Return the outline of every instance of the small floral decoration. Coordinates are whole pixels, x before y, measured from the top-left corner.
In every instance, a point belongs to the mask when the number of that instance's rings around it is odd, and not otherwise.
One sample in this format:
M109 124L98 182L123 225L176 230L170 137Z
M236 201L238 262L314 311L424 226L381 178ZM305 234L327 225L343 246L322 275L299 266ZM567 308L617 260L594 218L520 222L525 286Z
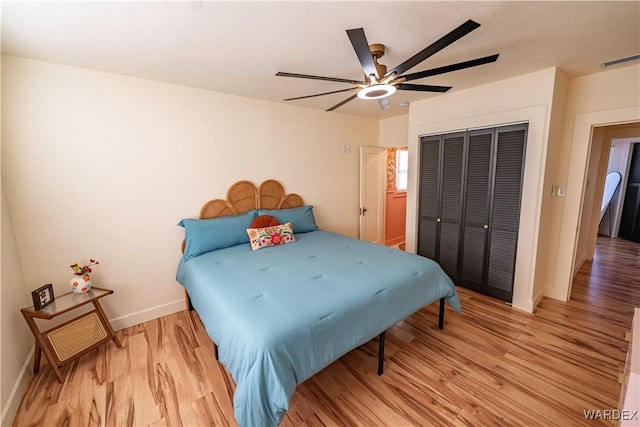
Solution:
M92 271L91 266L100 264L99 263L99 261L94 259L90 259L88 265L84 265L82 266L77 262L70 266L74 271L74 274L78 276L82 276L87 280L88 280L88 276Z

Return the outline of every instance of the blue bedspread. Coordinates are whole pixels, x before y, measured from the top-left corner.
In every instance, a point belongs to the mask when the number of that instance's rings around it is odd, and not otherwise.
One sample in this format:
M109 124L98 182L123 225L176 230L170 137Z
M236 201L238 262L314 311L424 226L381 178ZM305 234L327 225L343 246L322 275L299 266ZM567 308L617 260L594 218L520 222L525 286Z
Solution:
M245 244L206 253L179 264L177 279L186 289L210 336L219 347L219 358L235 380L234 413L239 425L244 427L277 426L288 409L291 396L298 385L346 353L366 342L426 305L445 297L451 307L460 312L460 305L455 288L448 277L435 262L409 253L325 231L315 231L296 235L297 242L253 251Z

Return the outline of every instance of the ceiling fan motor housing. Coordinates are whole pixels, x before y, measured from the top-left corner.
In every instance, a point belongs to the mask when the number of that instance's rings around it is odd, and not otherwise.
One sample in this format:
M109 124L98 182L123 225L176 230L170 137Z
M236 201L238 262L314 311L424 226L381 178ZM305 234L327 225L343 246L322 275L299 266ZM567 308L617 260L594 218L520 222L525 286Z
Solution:
M387 69L386 65L378 63L378 59L384 55L385 51L385 45L381 44L370 44L369 47L372 57L374 63L378 74L378 79L382 79L383 76L387 73ZM365 81L370 82L370 77L365 75Z

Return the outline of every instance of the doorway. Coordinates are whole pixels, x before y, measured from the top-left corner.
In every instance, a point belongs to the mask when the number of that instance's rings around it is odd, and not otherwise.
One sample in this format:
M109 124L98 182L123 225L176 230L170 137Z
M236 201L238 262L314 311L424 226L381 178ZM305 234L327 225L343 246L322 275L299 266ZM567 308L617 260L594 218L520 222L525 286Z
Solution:
M384 169L385 151L382 147L362 146L360 149L360 215L359 238L373 243L384 244L384 225L383 221L384 215Z
M622 203L629 176L629 170L631 158L631 150L633 142L640 142L640 122L633 122L624 124L596 127L593 130L582 204L582 212L578 234L573 272L574 277L584 262L593 260L598 234L609 234L611 238L617 238L622 210ZM619 172L621 176L621 182L618 189L611 200L609 208L610 212L602 218L600 214L601 210L606 177L609 172ZM601 222L603 218L612 222L605 228L612 229L610 233L605 232Z
M404 250L405 245L406 227L406 207L407 193L408 171L408 147L396 147L394 148L387 148L385 158L386 171L385 209L385 221L384 219L385 238L384 245L389 246L396 247Z

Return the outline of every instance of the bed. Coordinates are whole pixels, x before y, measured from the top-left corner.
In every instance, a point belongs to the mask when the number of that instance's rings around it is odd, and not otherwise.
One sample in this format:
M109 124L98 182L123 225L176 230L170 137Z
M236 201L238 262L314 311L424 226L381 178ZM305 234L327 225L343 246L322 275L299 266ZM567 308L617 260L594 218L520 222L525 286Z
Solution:
M229 189L226 200L212 200L202 207L199 219L186 219L178 223L186 229L182 257L177 270L177 281L185 287L188 304L196 310L215 346L216 356L236 381L234 400L234 415L240 426L278 426L288 408L291 396L297 386L348 352L376 337L380 337L378 374L382 374L384 331L423 307L437 301L441 302L439 328L443 327L444 300L456 311L460 311L460 303L453 283L436 263L426 258L319 229L312 210L297 194L286 194L278 181L268 180L257 188L248 181L238 182ZM267 218L280 224L252 228ZM278 234L275 244L268 240Z

